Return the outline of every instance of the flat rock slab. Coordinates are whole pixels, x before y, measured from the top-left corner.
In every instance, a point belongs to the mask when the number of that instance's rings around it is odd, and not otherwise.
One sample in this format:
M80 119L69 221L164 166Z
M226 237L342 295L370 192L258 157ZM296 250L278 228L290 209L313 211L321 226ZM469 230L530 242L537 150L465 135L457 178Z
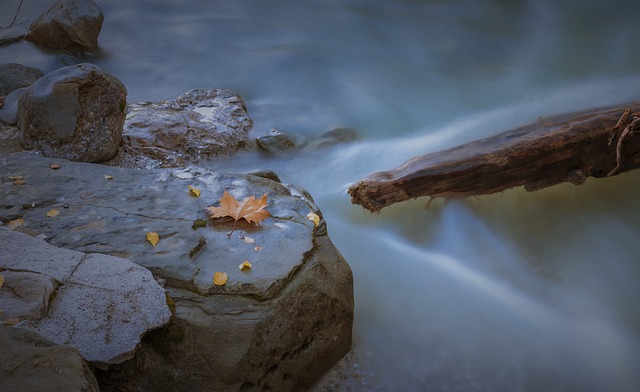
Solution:
M89 254L55 247L38 238L0 227L0 267L6 280L0 294L0 307L7 318L18 318L18 326L31 330L59 344L67 344L76 348L85 359L97 365L107 365L121 362L132 357L145 333L168 323L170 315L164 291L157 283L149 271L127 260L100 254Z
M20 328L0 326L0 346L2 350L0 357L0 391L15 391L44 392L55 391L78 392L99 392L99 386L89 367L75 349L69 346L58 345L33 332Z
M144 266L166 281L165 288L175 303L175 316L168 327L154 331L131 360L110 368L101 382L107 386L132 391L164 390L181 391L205 390L218 391L258 390L299 391L309 387L350 349L353 317L353 282L350 268L328 238L325 223L321 218L317 226L306 217L311 211L322 215L305 190L253 175L229 174L198 168L136 170L52 159L25 152L0 157L0 220L34 236L43 235L52 244L85 252L93 252L128 258ZM249 196L268 194L267 210L272 214L257 227L240 220L234 233L228 238L233 222L208 222L203 208L216 204L226 190L239 201ZM229 278L224 285L215 285L213 279L215 272L225 272ZM147 239L147 232L158 232L159 242L154 246ZM239 267L246 259L252 268L241 272ZM53 162L61 166L56 170L49 168ZM197 198L189 187L201 191Z

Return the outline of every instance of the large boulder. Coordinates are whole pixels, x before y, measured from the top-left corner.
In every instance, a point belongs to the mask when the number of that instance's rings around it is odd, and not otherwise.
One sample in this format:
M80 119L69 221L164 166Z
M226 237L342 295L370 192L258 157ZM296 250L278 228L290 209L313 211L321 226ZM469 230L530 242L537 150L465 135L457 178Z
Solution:
M133 356L145 333L168 323L170 314L164 290L157 283L149 271L127 260L101 254L89 254L55 247L38 238L0 227L0 269L5 280L0 292L0 319L10 320L18 326L35 332L59 344L66 344L75 347L85 359L98 366L105 366L125 361Z
M45 234L52 244L85 252L97 252L128 258L146 267L166 281L165 287L175 304L175 316L170 325L151 334L132 360L110 368L101 381L130 391L173 390L245 391L251 390L297 391L307 388L348 351L351 345L353 310L352 271L328 238L325 223L321 218L318 225L307 217L308 213L322 214L304 190L261 177L217 172L198 168L137 170L61 161L58 171L46 168L53 160L23 153L0 157L0 177L23 176L24 185L0 184L0 219L6 222L20 218L25 221L18 230L34 235ZM215 205L225 190L238 199L268 193L267 210L272 214L258 228L241 221L231 237L232 222L206 222L205 207ZM226 272L229 280L223 285L214 285L213 278L216 272ZM158 232L159 241L154 247L146 238L147 232ZM52 218L45 217L50 209L58 209L60 214ZM239 270L244 259L253 265L251 269ZM188 186L200 190L199 198Z
M0 96L5 96L9 94L13 91L23 87L28 87L44 75L42 71L37 68L15 63L5 63L0 65Z
M120 143L125 116L127 90L118 79L92 64L80 64L61 68L47 74L28 88L20 98L18 110L18 125L22 132L21 146L26 149L37 149L47 156L87 162L101 162L113 157Z
M96 3L91 0L58 0L48 11L37 18L32 22L26 35L26 39L39 45L51 48L78 51L93 50L98 47L98 38L104 18L103 13Z
M146 169L164 167L178 167L197 162L202 159L211 157L229 155L246 146L249 132L253 124L247 113L244 103L239 95L227 89L194 89L183 94L175 100L155 102L142 102L130 104L124 127L122 146L117 155L109 164L117 166Z
M75 349L69 346L58 345L28 330L0 325L0 390L5 391L54 392L99 392L98 384L92 372L85 362Z

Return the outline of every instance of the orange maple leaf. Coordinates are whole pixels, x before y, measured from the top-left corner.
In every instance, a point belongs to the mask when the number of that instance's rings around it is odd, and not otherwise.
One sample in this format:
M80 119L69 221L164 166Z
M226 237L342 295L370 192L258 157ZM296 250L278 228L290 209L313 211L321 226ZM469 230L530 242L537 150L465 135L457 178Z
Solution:
M211 219L223 218L228 217L234 219L234 224L231 232L227 234L229 238L235 229L236 225L239 220L244 219L249 223L258 225L265 219L270 216L270 212L265 209L267 201L267 192L260 199L256 199L254 195L244 199L240 202L232 196L225 190L223 196L219 201L220 205L219 207L210 206L205 208L205 212L209 214Z

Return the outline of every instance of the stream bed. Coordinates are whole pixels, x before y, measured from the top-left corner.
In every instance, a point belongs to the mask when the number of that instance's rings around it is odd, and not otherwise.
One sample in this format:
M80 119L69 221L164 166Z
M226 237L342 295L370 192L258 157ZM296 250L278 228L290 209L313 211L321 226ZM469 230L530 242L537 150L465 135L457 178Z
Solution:
M128 89L130 102L172 99L192 88L229 88L242 95L254 124L252 137L276 127L303 142L337 127L354 127L361 137L356 142L274 158L245 155L205 163L210 168L240 173L259 168L275 170L283 181L309 189L328 224L330 237L353 269L355 290L354 352L365 381L348 383L352 391L637 391L640 381L640 173L632 172L605 179L590 179L582 186L564 184L532 193L517 188L499 194L458 200L436 200L426 209L427 198L398 204L373 215L349 202L348 185L375 171L393 168L409 158L508 130L550 115L640 100L639 3L630 1L475 0L384 0L235 1L97 0L105 15L98 54L80 56L120 78ZM0 62L18 62L48 71L62 66L63 54L42 51L26 41L0 48ZM25 0L17 21L38 15L51 5L47 0ZM0 26L9 25L20 0L4 0L0 6Z

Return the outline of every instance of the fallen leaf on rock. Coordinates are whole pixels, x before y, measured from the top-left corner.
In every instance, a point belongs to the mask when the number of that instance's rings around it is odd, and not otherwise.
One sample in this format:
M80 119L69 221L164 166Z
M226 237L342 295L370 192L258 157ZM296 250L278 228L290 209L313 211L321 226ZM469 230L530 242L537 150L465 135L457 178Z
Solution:
M113 180L114 177L110 175L104 175L104 178L107 180Z
M204 209L209 214L211 219L229 217L235 220L231 232L227 234L229 238L235 229L237 223L240 219L244 219L249 223L259 225L260 222L270 216L270 213L265 209L267 201L267 194L265 193L260 199L256 200L255 196L251 196L246 198L240 202L233 197L225 190L221 199L219 200L220 206L216 207L211 206Z
M256 243L255 242L255 240L253 238L245 236L241 236L238 238L248 244Z
M26 182L23 177L24 176L10 176L9 178L12 180L14 185L22 185L26 184Z
M47 217L51 218L55 217L59 215L59 211L55 209L53 209L46 213Z
M5 280L4 276L0 274L0 289L3 285Z
M6 226L8 228L12 230L14 230L18 228L24 224L24 219L20 218L8 222Z
M307 218L313 222L316 227L319 225L320 218L319 215L318 215L312 211L307 214Z
M200 197L201 192L200 190L189 185L188 188L190 194L196 197Z
M222 272L215 272L214 275L213 279L213 283L218 286L222 286L223 285L227 282L228 278L228 276L226 273Z
M206 227L207 223L207 221L202 219L196 219L193 224L191 228L195 231L199 229L199 228L203 228Z
M60 163L52 163L49 167L54 170L60 169L61 165Z
M251 262L250 264L248 260L246 260L241 264L239 265L239 269L242 271L250 270L252 267Z
M262 250L262 247L261 246L257 246L253 249L258 252Z
M4 319L3 324L6 326L12 326L17 324L21 321L20 320L19 318L9 318L5 320Z
M159 236L157 232L147 232L146 234L146 238L154 247L158 244L159 240Z

